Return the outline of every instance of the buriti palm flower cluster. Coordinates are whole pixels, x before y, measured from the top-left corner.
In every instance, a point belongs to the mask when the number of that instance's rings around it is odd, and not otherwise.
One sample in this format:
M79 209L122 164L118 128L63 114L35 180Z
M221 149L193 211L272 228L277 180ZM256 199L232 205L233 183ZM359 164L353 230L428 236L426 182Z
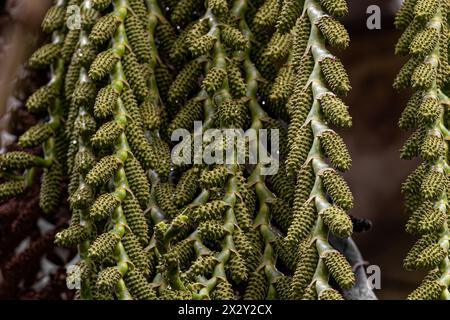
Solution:
M44 157L37 157L25 152L14 152L1 155L2 183L0 193L3 200L16 196L33 183L34 167L44 167L44 175L41 184L41 206L50 215L58 205L65 180L72 217L70 225L55 236L55 245L78 248L79 258L71 278L81 280L77 296L82 299L343 299L341 292L355 285L355 276L345 256L333 247L328 238L349 238L353 230L352 221L345 211L353 207L353 196L340 173L350 168L351 160L343 139L330 127L347 128L353 123L342 98L351 89L348 77L340 60L328 51L328 46L344 50L349 44L348 32L337 19L347 13L346 1L310 0L301 1L195 0L168 1L144 0L57 0L43 22L43 30L54 34L51 41L31 56L30 67L51 68L52 80L28 99L29 112L48 112L41 123L19 138L19 145L26 149L43 144ZM178 129L186 129L194 138L212 128L250 130L279 129L279 172L269 177L264 175L265 162L261 159L254 165L243 165L237 160L240 156L249 157L249 149L236 146L231 149L231 164L174 163L171 158L171 135ZM67 29L66 6L78 5L81 13L81 28ZM224 153L229 140L216 141L216 153ZM194 121L203 121L200 130L194 130Z
M420 237L404 260L404 267L408 270L426 269L431 270L418 288L409 295L408 299L450 299L449 284L450 261L448 254L449 247L448 202L449 173L448 156L449 121L447 107L450 101L448 87L450 81L449 48L449 24L450 2L443 0L406 0L395 19L396 26L404 31L396 47L396 53L402 55L410 55L410 59L401 70L394 83L394 88L401 89L412 87L415 92L402 114L399 123L400 128L414 131L401 150L401 157L405 159L420 157L423 163L407 178L402 188L405 198L405 206L409 217L405 231Z

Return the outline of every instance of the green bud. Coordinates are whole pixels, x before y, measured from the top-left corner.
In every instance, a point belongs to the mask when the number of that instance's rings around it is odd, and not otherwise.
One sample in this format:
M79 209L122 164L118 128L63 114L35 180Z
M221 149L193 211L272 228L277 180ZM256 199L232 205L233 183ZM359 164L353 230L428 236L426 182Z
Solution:
M437 74L436 70L431 64L425 63L420 63L412 75L411 80L411 84L414 89L427 89L431 87L433 83L436 79Z
M27 110L32 113L40 113L45 111L52 106L54 101L58 94L58 90L56 86L49 85L51 86L46 85L40 88L33 93L28 99L26 103Z
M421 60L414 58L412 58L403 66L398 74L395 79L393 85L394 89L398 90L405 89L411 86L411 78L415 70L419 64Z
M351 209L353 206L353 196L347 184L340 174L334 171L335 170L324 170L321 174L322 181L326 191L331 198L332 198L334 203L345 210Z
M295 24L297 19L301 16L303 10L304 2L305 1L287 0L282 3L280 14L277 19L277 30L283 33L287 33L293 28Z
M69 62L73 55L75 51L75 49L79 41L80 30L75 29L67 32L63 45L61 49L61 55L62 59L66 62Z
M279 16L280 6L280 2L276 0L266 0L263 4L259 9L254 17L253 21L252 21L251 25L253 25L256 30L262 30L268 27L274 26L276 23Z
M154 290L140 271L136 269L131 269L133 270L128 271L125 277L125 282L128 289L135 300L157 300L156 294Z
M92 152L86 149L87 150L82 150L78 151L75 157L75 159L73 171L77 173L85 174L92 168L95 163L95 157L92 153Z
M323 74L328 84L334 93L341 95L346 95L351 89L351 87L347 73L342 63L339 59L335 58L331 58L327 57L320 61L320 65Z
M42 144L55 134L49 123L41 123L36 125L35 125L28 129L25 133L20 136L18 144L24 148L32 148L38 146Z
M157 129L161 126L162 122L162 110L157 106L149 99L147 99L141 104L140 109L140 113L143 124L143 128L149 130L153 130Z
M218 262L216 258L213 256L200 256L191 266L186 272L184 275L189 280L193 281L195 280L197 276L208 276L213 272L214 268Z
M145 253L143 246L140 243L137 237L133 233L127 232L121 241L128 256L131 260L137 269L146 277L149 273L150 269L149 260Z
M197 230L199 235L203 241L216 241L224 237L227 232L223 227L222 225L216 222L212 221L208 221L200 224Z
M71 224L68 228L56 234L55 239L55 244L59 246L64 247L70 248L75 247L79 244L88 239L92 235L87 228L78 224Z
M96 288L98 291L106 293L113 292L117 283L121 280L122 276L117 267L108 267L99 272L96 283Z
M347 4L345 0L320 0L320 3L329 14L335 17L341 17L345 16L348 12L348 8Z
M127 36L132 49L140 63L149 63L152 58L151 52L152 52L150 40L146 32L145 28L138 16L132 15L128 15L125 21L125 25Z
M148 227L149 229L146 219L137 199L133 196L127 193L127 196L123 202L122 206L127 223L130 228L139 241L142 246L146 246L149 242Z
M104 123L98 130L91 138L91 142L94 148L105 149L114 145L124 130L124 127L115 121L115 120Z
M414 8L414 14L417 19L424 22L430 20L435 14L438 8L439 8L440 2L439 0L417 0L417 2Z
M308 286L311 282L316 269L319 258L317 251L314 244L310 245L311 239L308 238L300 243L298 251L299 255L298 260L292 280L290 294L292 299L297 300L302 299Z
M194 167L185 172L181 177L177 185L173 196L175 204L180 207L189 203L193 200L196 194L198 189L199 169Z
M443 291L445 290L445 286L439 282L435 280L433 281L425 281L407 297L407 300L439 300Z
M410 53L416 55L425 56L431 53L434 49L438 42L439 38L439 31L434 28L426 28L426 29L417 34L417 35L413 40L410 45Z
M138 160L133 156L129 155L125 164L125 170L130 187L134 195L138 201L142 209L146 209L148 202L150 198L150 186L145 172L142 168Z
M229 208L229 204L228 203L221 200L214 200L198 207L192 212L192 216L195 220L199 222L206 221L214 219L219 219L221 218L223 213Z
M74 124L74 128L73 128L76 133L82 136L89 136L95 133L97 125L94 118L90 115L90 114L86 113L84 114L80 114L76 119Z
M214 67L209 70L204 79L202 83L202 89L206 90L210 95L217 91L222 87L224 79L226 78L227 74L226 70L225 70L221 68Z
M344 128L350 128L352 125L352 119L348 111L348 108L340 98L334 95L330 94L326 94L321 96L319 100L321 105L322 110L325 116L330 122L339 127Z
M88 257L96 261L101 261L114 252L118 243L120 242L120 238L114 233L111 230L110 232L104 233L97 237L90 247L88 251Z
M39 200L39 204L44 213L49 214L55 211L57 207L61 200L62 192L62 188L61 188L64 176L62 165L57 162L53 162L50 168L45 168L42 178L40 192Z
M285 239L286 245L290 248L294 248L297 244L308 236L313 228L317 218L317 212L316 207L314 201L306 202L299 208L294 205L293 216L292 222L289 227L287 235Z
M62 6L58 6L57 5L50 7L50 8L47 12L42 22L41 26L42 30L46 33L51 33L63 27L65 19L65 8Z
M318 22L318 26L320 30L326 39L330 44L333 47L340 50L346 49L349 45L350 39L347 31L343 25L338 21L328 16L322 16Z
M447 184L447 178L445 172L443 172L442 168L436 168L431 168L427 175L424 178L421 188L421 193L424 198L428 200L434 200L440 197L445 188Z
M106 156L96 163L92 169L88 173L85 180L87 184L92 186L97 187L106 183L107 183L120 167L122 164L121 160L115 156L111 155L110 156Z
M417 107L420 103L421 102L423 93L421 92L416 92L411 98L402 113L398 123L399 127L403 130L409 130L417 127L418 123L417 111ZM419 111L419 113L423 113L421 112Z
M344 300L344 299L340 293L337 290L330 288L322 291L319 295L319 300Z
M89 70L88 74L90 79L97 82L103 80L112 70L114 66L121 58L112 49L108 49L108 50L101 52L95 59L92 63Z
M198 60L193 60L186 65L180 72L177 76L175 80L170 88L168 95L168 100L173 103L182 101L196 88L197 84L197 79L200 75L202 71L202 65Z
M248 284L245 291L243 299L246 300L262 300L266 299L268 290L269 284L265 275L260 272L256 271L250 274Z
M277 198L270 204L271 212L273 218L276 225L280 227L281 230L287 232L291 224L293 218L292 211L288 203L279 198Z
M116 106L119 96L118 92L110 84L100 90L95 100L94 113L95 117L100 119L104 119L111 116L115 110Z
M5 201L11 198L18 196L24 192L25 190L25 186L23 181L10 181L0 184L0 201Z
M217 39L213 36L208 34L206 34L198 38L192 39L191 39L189 43L189 50L193 56L193 57L197 57L208 54L213 48Z
M332 233L336 236L342 238L346 238L352 235L353 229L353 225L351 220L347 213L341 209L337 207L329 207L320 213L321 216L324 222L329 228Z
M28 169L36 165L36 159L33 155L26 152L20 151L11 151L13 152L8 152L0 155L0 168L5 171L12 170L23 170Z
M209 189L213 187L220 187L224 185L228 178L229 173L228 169L224 166L218 166L214 168L214 169L202 172L202 173L199 180L200 186L201 188L205 189Z
M435 122L438 117L439 117L443 110L443 109L439 102L436 98L430 97L425 97L421 102L419 109L419 116L420 114L422 120L430 124Z
M434 234L426 234L419 239L410 250L404 260L403 265L405 269L410 271L419 269L420 268L417 264L418 259L422 252L428 247L432 247L438 240L438 235Z
M235 253L231 253L231 256L229 261L229 265L228 265L230 273L230 277L233 282L237 284L239 284L243 282L246 282L248 278L248 272L244 258L240 255L241 254L237 252Z
M36 69L40 69L45 68L52 64L60 57L61 51L61 45L57 44L49 43L51 44L46 44L40 48L30 57L29 62L30 67Z
M300 168L306 161L313 144L314 138L313 131L310 123L305 124L307 125L302 126L290 146L290 149L286 161L286 171L289 176L295 176Z
M75 209L85 209L89 207L92 203L94 200L94 196L92 188L86 185L82 185L78 186L76 191L73 193L69 199L71 207Z
M122 62L125 75L136 97L140 101L144 101L148 95L149 92L146 80L143 75L139 64L136 55L132 52L128 51L123 58Z
M233 27L228 25L225 25L221 26L221 39L224 43L225 45L234 50L244 50L248 48L249 44L247 39L242 33L239 29Z
M397 13L395 18L395 22L394 23L396 28L400 30L404 30L412 21L414 18L414 8L417 0L404 0L401 7Z
M108 8L111 4L111 1L107 0L92 0L92 4L93 8L99 11L103 11Z
M215 300L234 300L236 299L232 285L227 281L225 280L219 279L217 284L213 292L212 293L212 299Z
M93 220L98 221L103 220L111 216L116 207L120 205L121 201L114 194L106 193L99 196L92 205L89 212L90 215Z
M342 254L337 251L333 250L334 251L328 251L324 253L322 257L325 264L327 268L332 276L336 281L340 287L344 289L348 289L354 286L355 282L355 276L350 265Z
M438 244L432 244L425 248L418 256L415 264L417 269L430 269L439 266L442 261L447 257L447 250L442 247Z
M326 155L334 166L341 171L345 171L349 169L352 162L347 148L343 140L338 134L333 131L324 131L320 137L321 145Z
M440 158L445 152L446 148L446 144L441 135L440 132L432 132L425 136L423 143L421 147L420 153L423 159L430 162L433 162Z
M99 48L101 46L111 39L114 35L120 23L120 20L115 14L111 13L100 18L93 27L89 36L89 41Z

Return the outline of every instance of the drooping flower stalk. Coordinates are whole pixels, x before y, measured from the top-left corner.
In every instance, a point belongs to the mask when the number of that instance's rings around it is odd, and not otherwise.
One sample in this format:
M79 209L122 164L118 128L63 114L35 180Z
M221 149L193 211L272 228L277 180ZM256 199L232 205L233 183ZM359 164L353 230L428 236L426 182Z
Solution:
M63 126L65 114L65 102L63 94L63 84L66 65L60 54L63 50L67 50L65 39L67 31L64 21L64 15L67 2L63 0L59 0L51 7L42 24L43 31L52 35L52 39L50 43L45 44L32 55L29 61L29 67L39 70L50 69L50 81L31 95L27 101L26 105L29 112L48 116L43 116L41 121L19 137L18 145L27 151L37 147L42 147L43 157L38 156L26 151L13 151L0 156L0 165L4 181L0 186L0 197L2 201L21 194L35 182L37 168L43 168L42 180L40 194L40 206L45 213L49 214L55 211L61 198L61 186L65 169L65 155L67 146L65 137L63 133Z
M401 188L405 197L405 206L409 217L406 227L407 232L421 237L412 248L404 260L404 267L408 270L424 269L431 270L420 286L409 295L407 299L450 299L448 288L450 284L449 271L449 228L447 219L448 205L448 136L448 113L446 106L449 100L444 91L448 85L450 77L450 70L448 49L449 39L449 5L447 1L409 0L404 2L396 18L395 25L404 31L396 46L396 53L402 55L410 55L410 59L401 70L394 82L394 88L401 89L411 87L416 91L401 115L399 125L401 129L414 131L401 150L401 158L408 159L419 156L423 162L407 179Z
M322 7L321 1L307 0L302 4L285 2L278 23L278 32L282 34L290 30L291 44L291 53L287 59L286 69L278 75L267 103L273 103L275 96L288 96L288 101L284 105L290 121L288 135L288 152L285 165L280 173L269 180L281 197L272 204L275 219L286 232L286 236L275 241L275 248L283 264L294 273L291 277L281 279L279 284L280 296L292 299L342 299L341 294L329 283L329 278L333 277L339 288L345 289L354 286L355 278L351 268L345 257L331 246L328 240L329 231L338 237L349 237L352 232L352 221L345 211L353 207L353 198L347 185L337 171L346 171L352 163L345 144L335 131L329 128L328 124L346 128L351 125L351 118L345 105L338 96L346 94L350 88L348 78L340 61L327 50L326 42L339 50L348 47L349 39L344 27L330 15L339 16L345 13L346 5L343 0L334 5L343 7L339 14L330 8ZM295 192L280 186L283 180L296 185ZM287 16L292 20L293 11L296 18L290 22L285 20L287 12L292 12ZM293 82L287 87L278 85L284 81ZM289 73L288 80L282 80L285 72ZM289 254L294 250L298 255ZM327 164L327 157L331 165Z

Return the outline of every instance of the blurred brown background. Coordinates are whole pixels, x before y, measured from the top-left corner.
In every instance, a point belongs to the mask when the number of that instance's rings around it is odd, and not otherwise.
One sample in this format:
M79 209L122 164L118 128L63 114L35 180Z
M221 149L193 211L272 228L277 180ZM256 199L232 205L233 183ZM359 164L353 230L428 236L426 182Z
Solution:
M350 16L344 21L350 32L352 40L351 47L343 53L338 53L349 71L353 88L347 99L354 119L354 125L352 129L342 132L353 156L353 167L347 175L356 200L356 205L351 213L356 216L370 219L373 223L373 230L355 237L368 263L379 265L382 273L382 289L375 292L382 299L404 299L420 280L422 274L402 271L402 259L415 240L404 232L405 217L400 190L400 185L416 165L413 161L400 160L398 151L407 135L398 129L397 122L400 114L408 98L408 92L396 93L391 85L396 74L405 61L393 55L394 45L400 34L392 26L394 12L399 8L400 0L349 0ZM0 110L3 114L18 67L33 50L39 38L39 23L51 0L0 0ZM382 30L368 30L366 26L367 15L366 10L369 5L377 5L381 8L382 20Z

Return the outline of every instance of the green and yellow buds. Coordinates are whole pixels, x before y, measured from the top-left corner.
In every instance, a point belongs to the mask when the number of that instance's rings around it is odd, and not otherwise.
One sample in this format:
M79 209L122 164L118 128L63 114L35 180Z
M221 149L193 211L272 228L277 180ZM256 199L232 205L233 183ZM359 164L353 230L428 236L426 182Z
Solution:
M96 46L101 46L107 41L111 39L111 38L115 33L120 21L117 16L113 14L109 14L99 19L92 29L89 38L90 42Z
M341 23L334 19L327 16L323 16L318 22L318 26L324 36L331 46L341 50L346 49L349 45L350 40L348 33L345 28Z
M100 261L104 259L109 255L113 253L116 247L120 240L119 236L114 233L115 232L109 231L111 232L104 233L97 237L97 239L93 242L88 251L89 257L97 261Z
M122 161L117 157L112 155L113 156L107 156L103 158L98 162L94 166L88 173L86 176L86 183L94 187L104 184L109 180L122 165Z
M55 5L50 8L47 12L45 16L41 25L42 30L47 33L51 33L59 29L64 25L65 19L65 11L64 7Z
M61 53L61 46L58 44L46 44L35 52L33 54L30 58L29 63L30 67L38 69L41 68L45 68L52 64L57 60Z
M351 164L351 159L349 153L345 144L342 139L338 134L333 131L324 131L320 137L320 141L326 155L327 155L334 166L341 171L346 171L350 168Z
M74 247L90 237L92 235L87 228L78 224L71 224L68 228L56 234L55 239L55 243L60 246L65 247Z
M116 106L119 95L115 89L111 86L106 86L99 91L95 100L94 110L94 114L96 118L102 119L106 118L112 115L114 110Z
M323 254L323 259L326 266L330 273L337 282L339 286L345 289L351 288L355 283L355 276L350 265L342 254L336 251L328 251Z
M321 69L326 80L331 89L336 93L340 95L346 95L351 89L351 88L348 76L341 61L336 58L327 57L320 61Z
M32 167L38 163L36 157L28 153L20 151L16 151L14 152L9 152L5 154L0 155L0 167L4 170L24 170Z
M114 66L120 59L117 53L113 49L108 49L98 55L92 63L90 67L88 75L91 80L96 81L100 81L104 79L112 70Z
M9 181L0 184L0 200L3 201L14 197L19 195L23 193L25 189L25 186L23 181Z
M345 238L350 236L353 231L353 227L352 222L349 216L341 209L337 207L330 207L321 212L320 214L324 222L329 228L331 232L335 235L339 237Z
M124 127L120 124L117 121L113 120L102 125L92 137L91 142L94 147L100 149L104 149L113 146L116 142L121 134L123 133Z
M110 216L114 210L121 202L119 198L113 194L107 193L99 196L92 205L90 209L90 215L92 219L96 221L104 219Z
M50 124L45 123L41 123L36 125L32 127L19 138L19 145L24 148L30 148L35 147L42 144L52 136L55 134Z

